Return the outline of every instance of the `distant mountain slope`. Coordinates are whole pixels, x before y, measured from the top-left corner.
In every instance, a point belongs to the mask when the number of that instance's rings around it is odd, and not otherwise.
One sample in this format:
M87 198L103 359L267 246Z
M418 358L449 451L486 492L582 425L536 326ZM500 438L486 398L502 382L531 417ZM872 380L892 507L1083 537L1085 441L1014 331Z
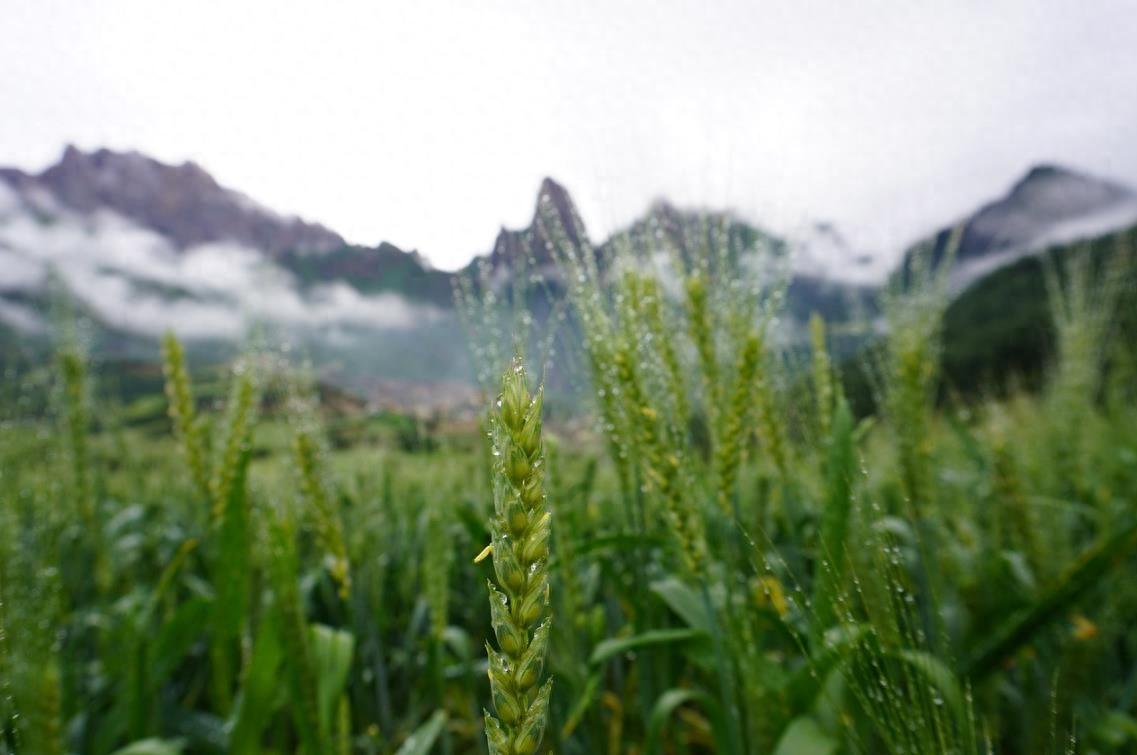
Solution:
M274 257L286 252L326 252L345 244L340 236L324 227L273 212L240 193L220 186L212 176L191 161L177 166L165 164L137 152L116 152L104 149L87 153L68 145L59 162L35 176L13 169L0 169L0 179L17 192L31 198L49 196L61 207L86 215L106 210L159 234L179 251L209 243L228 242L255 249Z
M1097 237L1137 223L1137 192L1118 183L1054 165L1041 165L1033 168L1014 185L1004 197L985 205L964 220L951 279L953 288L958 291L997 269L1056 244ZM946 252L952 227L941 230L925 244L931 243L933 264L938 264ZM901 267L901 274L910 268L912 257L911 250L905 257Z
M445 316L450 309L455 275L433 269L422 257L384 242L375 247L352 245L322 226L273 212L218 182L196 164L168 165L136 152L82 151L68 146L58 163L37 174L0 168L0 320L29 332L43 328L43 312L38 297L51 270L93 318L113 328L152 337L171 327L187 338L237 338L250 321L275 323L305 331L334 327L398 330ZM487 256L474 259L467 272L487 265L498 282L538 271L554 284L557 275L548 240L537 223L538 208L576 243L576 211L568 191L550 178L542 181L532 222L520 229L502 229ZM732 246L749 250L759 245L778 258L789 254L787 242L726 213L684 211L660 201L627 229L596 245L601 258L608 258L617 244L634 236L637 244L670 242L688 256L701 252L691 247L692 230L700 225L725 228ZM813 268L791 287L794 317L805 317L814 307L837 317L844 310L842 285Z
M293 252L285 252L277 260L278 264L295 275L301 284L307 287L335 280L340 280L362 294L401 294L410 299L445 309L451 307L453 274L433 269L416 251L406 252L387 242L381 242L376 248L346 244L320 254Z
M84 152L68 147L59 163L34 176L14 169L0 169L0 321L27 353L50 331L52 284L69 295L71 307L92 323L89 341L93 354L100 359L155 360L158 336L170 328L189 341L194 353L215 355L231 352L253 328L310 356L328 380L356 387L382 402L384 381L449 381L465 379L470 369L450 304L450 276L431 269L420 257L384 243L375 248L348 245L339 235L319 225L280 215L221 185L196 165L169 166L136 153Z
M109 210L78 211L36 190L18 192L0 183L0 296L8 306L0 315L14 325L34 330L44 314L21 305L37 299L53 274L95 318L122 329L152 336L171 328L190 338L234 338L241 335L249 322L273 322L302 329L353 325L386 328L406 327L429 315L425 304L393 291L366 295L343 278L331 277L303 281L263 250L225 239L181 249L162 233Z
M725 248L733 261L771 285L785 282L787 318L782 323L787 338L798 338L811 313L818 312L830 320L846 321L856 312L873 312L876 286L868 283L860 269L865 259L845 246L834 228L822 224L830 238L824 250L815 249L800 260L797 245L726 211L681 209L664 200L658 200L640 217L603 240L590 239L602 275L612 261L628 250L646 261L666 259L673 251L689 265L702 255ZM542 182L531 222L524 229L501 229L490 254L472 261L465 273L487 272L496 286L516 278L520 271L541 276L543 288L556 292L563 288L552 250L555 245L546 227L553 223L574 247L581 242L580 233L586 234L568 191L548 177ZM530 304L540 311L547 308L539 295L530 297Z
M943 357L945 378L950 388L966 393L1002 387L1012 374L1026 387L1036 387L1054 354L1053 329L1043 270L1043 259L1048 258L1062 268L1077 255L1089 254L1099 267L1108 256L1127 249L1137 253L1137 225L1084 242L1069 243L1049 247L1040 254L1022 258L984 277L959 295L946 310L943 329ZM1131 280L1123 292L1113 333L1113 342L1137 357L1137 280Z
M157 337L168 328L213 353L234 348L253 326L309 354L327 378L379 401L396 396L422 400L419 386L472 380L464 336L451 302L456 276L488 272L491 285L521 284L533 312L540 318L563 289L548 238L537 218L548 218L575 243L580 227L570 192L550 178L541 182L532 221L526 227L500 230L491 249L459 274L435 270L419 255L384 242L373 247L351 244L321 225L279 214L222 185L196 164L168 165L135 152L83 151L68 146L58 163L37 174L0 167L0 342L23 345L48 333L51 279L70 295L75 308L96 325L91 343L98 356L119 359L154 359ZM854 250L830 224L816 224L792 242L724 211L681 209L659 200L638 219L606 239L592 239L602 271L621 246L633 246L644 259L655 259L665 245L690 261L715 245L727 244L743 266L770 281L787 283L782 333L791 342L802 338L804 321L815 311L837 324L874 318L880 260ZM997 268L1061 240L1094 236L1137 221L1137 194L1124 186L1050 165L1032 169L1007 195L967 217L953 279L958 291ZM866 336L865 329L847 329L849 349ZM946 229L931 240L939 260L947 237Z
M567 190L553 179L545 177L539 186L533 217L528 226L520 229L501 228L490 251L484 260L494 272L515 270L521 267L534 267L547 270L556 263L551 248L552 241L541 229L539 219L543 212L545 218L563 232L572 243L580 242L577 231L577 209ZM482 258L475 258L466 269L472 270L482 262Z

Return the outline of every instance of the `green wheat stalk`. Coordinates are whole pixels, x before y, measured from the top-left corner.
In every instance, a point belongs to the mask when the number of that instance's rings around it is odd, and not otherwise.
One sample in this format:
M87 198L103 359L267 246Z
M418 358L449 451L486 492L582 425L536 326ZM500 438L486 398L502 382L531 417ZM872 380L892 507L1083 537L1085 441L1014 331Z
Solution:
M497 717L485 712L485 724L488 744L492 755L531 755L540 744L546 723L552 679L539 687L549 639L551 617L545 616L549 598L548 563L551 517L545 495L541 425L542 391L532 396L527 388L525 371L518 360L503 377L499 407L493 421L495 515L491 523L493 565L499 587L489 584L491 619L500 651L487 646L492 700Z
M331 575L339 587L340 596L346 600L350 595L351 579L349 560L340 517L333 503L322 474L321 453L313 434L307 430L301 430L296 433L293 443L293 452L303 498L312 517L317 539L327 555Z
M811 369L814 392L818 437L825 440L829 437L834 407L835 395L832 364L826 346L826 327L824 319L816 312L811 315L809 323L810 339L812 350L812 360Z
M169 403L169 413L184 456L188 464L192 479L200 494L207 500L213 500L202 429L196 420L194 402L183 347L173 333L167 333L163 340L162 349L166 391Z

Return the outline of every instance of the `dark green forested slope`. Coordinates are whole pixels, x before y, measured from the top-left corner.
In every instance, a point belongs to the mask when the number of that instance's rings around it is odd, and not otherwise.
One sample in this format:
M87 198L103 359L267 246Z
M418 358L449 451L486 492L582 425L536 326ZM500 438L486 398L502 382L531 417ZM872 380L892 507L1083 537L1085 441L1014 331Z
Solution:
M952 302L945 315L943 331L943 363L945 379L950 389L966 394L988 389L1003 389L1011 379L1026 387L1037 387L1053 351L1053 328L1044 272L1044 264L1055 264L1060 273L1075 255L1093 254L1095 271L1100 272L1107 258L1119 253L1132 255L1137 246L1137 226L1087 242L1055 247L1041 255L1022 259L983 278L967 289ZM1115 348L1132 353L1137 350L1137 296L1134 285L1134 266L1131 258L1110 340Z

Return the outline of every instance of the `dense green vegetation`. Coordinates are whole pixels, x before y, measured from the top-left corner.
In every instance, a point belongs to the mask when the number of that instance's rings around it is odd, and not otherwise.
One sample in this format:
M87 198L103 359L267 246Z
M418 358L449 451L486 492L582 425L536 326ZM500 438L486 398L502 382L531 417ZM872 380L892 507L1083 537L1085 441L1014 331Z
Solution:
M946 311L944 323L944 369L947 381L953 390L973 394L994 387L1005 388L1008 378L1037 390L1044 381L1048 357L1054 353L1054 335L1046 292L1044 265L1068 266L1078 255L1089 254L1098 268L1112 260L1118 251L1137 248L1137 228L1130 229L1098 238L1086 245L1077 244L1054 247L1041 256L1028 256L983 278L959 296ZM1131 283L1126 290L1121 291L1110 341L1111 359L1125 359L1137 352L1137 291Z
M428 268L417 254L408 254L389 244L383 243L375 248L344 246L322 254L309 254L298 251L283 253L279 259L282 266L297 276L303 286L324 281L342 279L359 291L369 293L392 292L399 293L440 306L449 306L451 293L451 280L448 274Z
M1043 381L982 401L941 394L941 325L948 302L941 277L925 270L918 286L888 292L880 306L889 328L867 360L876 413L857 421L831 356L833 336L817 317L806 356L784 354L773 334L783 292L740 269L739 257L706 226L650 262L629 244L598 264L580 229L546 228L564 277L566 331L581 336L575 358L587 373L594 422L547 416L535 381L553 318L487 317L490 291L466 291L474 354L487 383L486 421L439 426L342 407L268 354L249 352L221 377L191 374L178 341L164 342L164 391L121 406L74 340L62 340L39 395L31 383L5 386L0 451L0 753L529 753L538 747L560 753L1125 753L1137 748L1137 586L1137 410L1133 362L1112 356L1132 268L1125 261L1083 266L1075 257L1050 263L1040 297L1053 315ZM521 346L530 352L528 374L510 365Z

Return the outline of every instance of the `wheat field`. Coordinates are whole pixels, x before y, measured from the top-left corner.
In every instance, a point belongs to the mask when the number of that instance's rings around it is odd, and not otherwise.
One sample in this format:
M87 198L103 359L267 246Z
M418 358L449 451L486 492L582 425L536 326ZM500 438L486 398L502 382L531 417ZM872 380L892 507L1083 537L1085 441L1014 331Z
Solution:
M1047 268L1056 342L1042 387L955 396L940 379L941 325L948 294L940 268L918 266L884 296L877 338L851 356L834 348L841 329L814 316L803 346L790 348L781 336L778 276L750 270L730 239L710 227L694 228L687 246L648 256L633 241L601 261L580 234L550 222L545 229L560 274L552 313L532 317L524 300L475 279L457 293L485 389L485 412L477 426L414 444L358 433L328 411L307 374L252 348L224 375L196 373L175 336L162 343L165 395L148 396L149 415L110 399L80 339L60 338L55 362L4 389L0 457L0 753L307 753L580 753L864 754L1137 752L1137 374L1111 325L1133 275L1130 257ZM580 412L554 407L552 385L574 364ZM872 410L855 407L846 365L862 369Z

